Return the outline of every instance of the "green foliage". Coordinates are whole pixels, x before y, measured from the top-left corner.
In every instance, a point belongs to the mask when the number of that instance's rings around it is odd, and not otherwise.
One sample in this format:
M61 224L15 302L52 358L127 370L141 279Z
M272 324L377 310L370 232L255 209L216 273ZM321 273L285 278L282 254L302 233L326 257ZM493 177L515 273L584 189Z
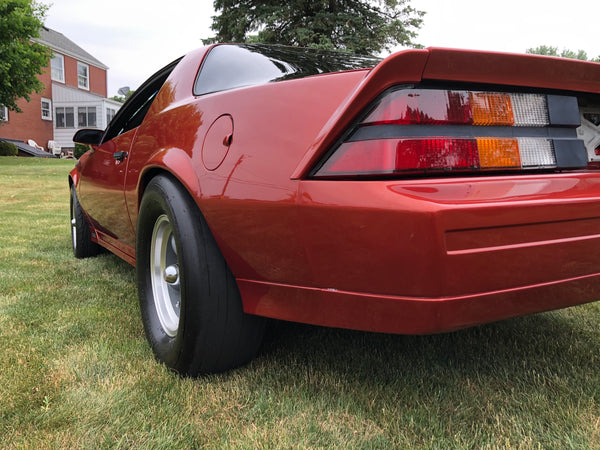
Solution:
M388 50L397 45L414 46L413 40L422 24L424 12L416 10L409 5L410 0L380 0L376 2L365 0L290 0L286 2L277 2L266 0L214 0L214 7L219 15L213 16L213 23L211 27L216 33L214 37L204 40L205 44L217 42L257 42L346 51L358 54L377 54L384 50Z
M525 53L532 54L536 54L540 55L551 56L574 59L585 61L600 62L600 56L592 59L589 59L586 52L580 49L575 51L568 49L563 49L560 53L557 47L542 45L535 48L528 48Z
M131 97L135 92L135 90L131 90L124 96L119 96L117 95L110 97L110 99L118 102L123 103Z
M0 0L0 104L6 106L9 110L20 111L16 104L18 99L23 98L29 101L31 92L40 92L44 87L37 76L43 73L43 69L48 65L51 53L48 48L37 43L32 42L31 39L39 37L39 31L43 24L47 6L37 3L33 0Z
M75 143L74 151L73 154L76 159L79 159L83 154L87 152L90 148L88 145L83 144Z
M16 145L12 143L8 142L0 141L0 156L17 156L18 154L18 149Z

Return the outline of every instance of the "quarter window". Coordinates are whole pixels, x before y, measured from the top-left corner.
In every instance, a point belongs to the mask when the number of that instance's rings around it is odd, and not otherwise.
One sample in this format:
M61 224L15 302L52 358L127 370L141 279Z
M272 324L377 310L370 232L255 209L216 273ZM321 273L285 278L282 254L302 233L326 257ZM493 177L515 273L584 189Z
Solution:
M89 90L89 65L78 62L77 64L78 76L78 87L82 89Z
M78 107L78 128L89 127L96 127L96 107Z
M52 120L51 100L42 97L41 102L41 115L43 120Z
M56 128L74 128L74 107L55 107Z
M58 54L54 54L51 60L51 78L52 80L64 83L65 82L64 69L64 59L63 55Z

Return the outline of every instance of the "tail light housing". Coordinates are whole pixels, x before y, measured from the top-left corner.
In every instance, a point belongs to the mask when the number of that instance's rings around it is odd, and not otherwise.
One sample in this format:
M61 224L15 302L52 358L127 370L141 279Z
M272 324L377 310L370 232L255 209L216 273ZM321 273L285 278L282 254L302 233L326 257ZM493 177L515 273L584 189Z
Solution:
M540 94L403 88L388 91L379 99L350 133L327 156L313 172L315 178L400 174L480 173L487 171L521 171L586 168L588 164L586 148L582 140L578 139L576 129L581 125L579 108L576 97Z

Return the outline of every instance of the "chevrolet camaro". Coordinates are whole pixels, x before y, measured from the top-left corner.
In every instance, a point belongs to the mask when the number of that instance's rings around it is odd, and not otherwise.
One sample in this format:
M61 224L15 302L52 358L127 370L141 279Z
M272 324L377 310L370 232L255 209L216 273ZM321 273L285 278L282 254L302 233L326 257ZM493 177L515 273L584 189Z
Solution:
M540 56L433 48L401 51L382 60L340 53L266 45L227 44L203 47L164 67L139 88L104 130L81 129L73 141L91 146L70 174L72 243L75 257L89 257L105 248L135 266L144 332L157 359L178 373L191 376L230 369L249 361L259 349L267 318L369 331L406 334L436 333L597 300L600 294L600 64Z

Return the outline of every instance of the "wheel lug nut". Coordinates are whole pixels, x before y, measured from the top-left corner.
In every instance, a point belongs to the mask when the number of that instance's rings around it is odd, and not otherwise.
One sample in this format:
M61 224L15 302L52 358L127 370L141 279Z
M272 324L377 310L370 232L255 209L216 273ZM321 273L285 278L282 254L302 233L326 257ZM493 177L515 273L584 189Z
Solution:
M173 284L177 282L179 277L178 273L178 269L177 265L172 265L165 268L163 277L164 277L165 282L170 283L168 284Z

